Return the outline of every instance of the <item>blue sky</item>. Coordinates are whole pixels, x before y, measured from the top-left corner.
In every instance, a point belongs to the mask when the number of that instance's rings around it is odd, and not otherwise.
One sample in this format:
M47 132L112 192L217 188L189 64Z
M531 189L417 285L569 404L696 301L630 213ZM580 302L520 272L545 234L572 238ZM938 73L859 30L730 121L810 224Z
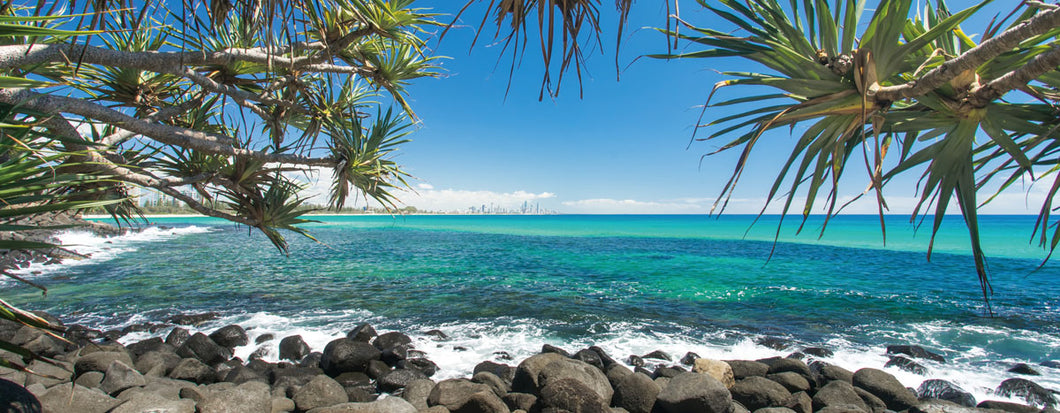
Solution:
M537 45L531 44L516 71L507 97L509 59L501 56L488 22L476 48L469 49L485 3L467 12L462 27L452 29L441 43L431 41L437 55L451 57L442 61L443 78L418 80L408 89L411 104L421 120L411 142L403 147L397 160L417 178L412 183L417 193L401 194L405 204L432 210L464 210L472 206L492 204L511 208L528 201L563 213L707 213L735 165L737 151L700 158L726 142L689 142L701 107L715 82L725 79L714 70L757 70L738 60L702 59L667 61L636 57L666 51L666 37L646 27L665 25L663 1L636 1L619 58L621 81L616 80L614 52L615 17L610 2L603 2L604 53L596 47L587 56L588 67L583 79L584 98L579 98L577 81L571 72L564 80L559 98L537 101L542 71ZM757 213L764 205L768 188L795 140L786 133L774 133L758 147L726 213ZM1044 188L1032 188L1030 197L1019 190L1005 195L984 209L984 213L1034 213ZM892 213L909 214L915 201L914 183L920 173L910 173L886 192ZM681 3L682 18L696 25L718 27L722 23L690 0ZM849 171L842 192L847 197L858 194L867 182L862 171ZM422 6L441 7L438 12L455 14L462 1L421 2ZM875 204L868 202L853 205L849 213L875 213ZM706 113L706 119L732 113L711 107ZM974 33L980 26L966 25Z

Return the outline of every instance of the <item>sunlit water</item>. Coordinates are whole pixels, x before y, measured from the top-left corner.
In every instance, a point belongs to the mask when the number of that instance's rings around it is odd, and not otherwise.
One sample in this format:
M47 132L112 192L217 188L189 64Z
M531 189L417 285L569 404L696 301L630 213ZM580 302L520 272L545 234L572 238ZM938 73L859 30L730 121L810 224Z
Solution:
M361 322L370 322L380 330L403 330L442 368L438 377L466 376L475 364L505 351L517 360L537 352L545 342L575 350L595 343L619 358L661 349L679 357L688 351L719 359L750 359L787 354L804 346L822 346L837 351L830 361L850 369L884 366L886 344L917 343L946 356L948 364L921 361L929 368L925 376L887 369L912 388L928 377L952 380L982 400L1007 376L1012 363L1027 362L1043 373L1035 382L1060 390L1060 371L1037 363L1060 358L1060 265L1052 261L1039 268L1046 252L1030 241L1033 217L982 217L982 234L989 261L994 317L988 317L961 220L948 218L936 241L931 261L927 261L928 224L918 234L903 217L888 220L886 246L881 239L878 217L845 216L834 219L819 240L820 218L811 219L801 235L795 235L798 219L787 220L772 255L778 217L765 217L751 228L752 217L652 216L372 216L368 217L323 217L309 228L320 244L291 234L291 255L285 258L258 233L217 220L201 218L157 219L158 224L174 227L107 239L76 232L63 234L63 242L92 256L82 262L23 270L23 274L49 286L48 295L6 282L3 295L18 305L58 313L66 322L108 328L160 321L173 314L218 311L225 316L200 328L207 332L232 322L248 327L251 336L300 334L317 350ZM777 351L753 344L762 336L779 336L796 344L791 350ZM440 328L450 339L437 342L423 332ZM121 339L129 343L148 336L139 332ZM237 355L248 356L257 346L237 348Z

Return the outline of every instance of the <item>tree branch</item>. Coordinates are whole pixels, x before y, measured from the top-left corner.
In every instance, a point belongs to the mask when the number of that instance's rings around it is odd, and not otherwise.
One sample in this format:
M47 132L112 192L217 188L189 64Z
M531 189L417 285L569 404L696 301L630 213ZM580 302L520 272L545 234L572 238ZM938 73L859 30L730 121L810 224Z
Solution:
M102 106L81 99L59 96L46 95L19 89L0 89L0 102L28 108L45 113L69 113L116 126L165 144L178 146L214 154L232 156L242 156L269 162L309 166L333 166L334 160L329 157L317 158L291 154L277 153L267 153L233 146L233 140L228 137L174 126L148 122Z
M973 92L969 99L969 103L974 107L983 107L990 102L999 98L1009 91L1022 87L1043 74L1057 69L1060 64L1060 45L1054 45L1050 50L1036 56L1021 68L1010 72L990 82Z
M934 90L965 71L976 68L985 62L1001 54L1011 50L1028 38L1045 33L1060 25L1060 9L1042 10L1042 12L1007 30L1001 34L984 42L953 59L947 61L917 79L901 85L889 86L879 88L874 95L870 93L869 98L873 98L879 101L895 101L922 95Z

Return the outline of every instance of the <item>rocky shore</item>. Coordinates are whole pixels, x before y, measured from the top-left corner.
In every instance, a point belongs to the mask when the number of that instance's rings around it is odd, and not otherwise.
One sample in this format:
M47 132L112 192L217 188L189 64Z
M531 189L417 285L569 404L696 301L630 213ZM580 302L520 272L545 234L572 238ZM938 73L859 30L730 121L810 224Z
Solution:
M53 244L59 244L55 237L56 232L63 229L76 228L93 232L100 235L109 236L120 235L131 229L126 227L120 228L104 223L83 220L80 216L69 212L34 215L11 221L7 224L41 228L36 230L18 231L0 231L0 240L7 240L37 242ZM33 263L42 264L56 264L65 259L74 259L81 258L77 254L64 248L53 248L22 250L14 250L0 249L0 270L10 270L25 267Z
M905 388L893 375L872 367L853 371L821 361L831 353L824 348L804 348L787 356L756 360L711 360L689 353L677 358L660 351L615 359L604 349L592 347L572 352L545 344L541 353L509 365L486 360L476 366L471 377L433 381L437 366L401 332L378 333L365 323L321 349L310 348L300 336L256 338L258 349L247 361L232 357L233 348L250 344L246 330L235 324L208 333L195 331L194 326L217 316L210 313L172 317L167 324L147 324L128 328L135 331L153 331L160 336L124 346L114 340L129 331L103 332L80 326L67 326L66 343L35 330L4 321L0 322L0 338L25 347L55 362L33 361L28 367L35 375L0 367L0 412L212 412L409 413L620 412L793 413L971 412L1056 413L1060 395L1027 379L1040 369L1060 366L1014 366L1011 378L999 378L998 397L1019 399L1026 403L978 400L949 381L927 380L916 389ZM946 361L940 356L915 345L888 346L892 364L904 369L917 369L919 360ZM0 351L4 359L22 363L16 354ZM447 338L444 331L426 332L441 342ZM281 362L265 362L266 355L277 355Z

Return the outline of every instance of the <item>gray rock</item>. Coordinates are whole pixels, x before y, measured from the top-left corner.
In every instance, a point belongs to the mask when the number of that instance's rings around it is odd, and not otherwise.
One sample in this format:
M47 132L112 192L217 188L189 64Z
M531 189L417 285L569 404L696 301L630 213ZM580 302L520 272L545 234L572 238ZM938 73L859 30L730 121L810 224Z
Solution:
M614 388L615 392L612 401L613 405L624 408L631 413L650 413L655 403L658 396L662 389L649 377L643 374L637 373L633 373L622 377Z
M165 343L177 348L183 345L191 336L189 331L181 327L176 327L166 336Z
M815 411L830 407L838 408L842 406L854 406L857 411L864 412L870 412L869 408L855 390L852 384L839 380L830 382L818 390L812 399L813 408Z
M454 413L510 413L509 409L502 399L490 392L481 392L472 394L464 404L450 411Z
M601 371L605 371L605 367L603 363L602 359L598 353L590 349L582 349L575 353L572 357L573 358L591 365L601 370Z
M808 378L812 376L809 366L802 360L791 358L777 358L775 359L769 359L766 363L769 367L767 373L772 374L786 372L794 372Z
M564 349L550 344L543 344L541 353L552 353L561 355L566 358L570 358L571 354Z
M92 389L99 389L101 384L104 377L104 373L96 371L87 372L78 377L75 381L76 384Z
M738 402L736 401L732 401L731 406L729 413L752 413L747 408Z
M630 375L634 374L634 372L628 368L618 363L614 363L609 366L606 371L606 375L612 387L616 387L621 380Z
M180 363L181 359L174 351L160 350L155 350L144 353L138 357L134 366L138 371L145 375L156 369L157 366L161 366L161 372L163 376L167 374Z
M995 391L995 394L1005 397L1015 397L1022 398L1027 401L1030 405L1054 408L1058 405L1056 392L1045 388L1029 380L1018 378L1013 378L1003 381Z
M220 383L207 388L202 401L197 403L198 411L203 412L270 412L272 405L269 385L259 382L252 381L237 385L230 383ZM182 389L182 398L184 390Z
M584 362L573 359L563 358L552 362L542 368L538 375L538 384L543 389L549 382L564 379L573 379L578 381L598 394L600 400L610 401L613 395L614 391L605 375L598 369Z
M516 411L521 410L528 413L537 403L538 398L536 395L524 393L509 393L503 397L503 399L511 411Z
M375 337L377 336L377 331L369 324L365 323L356 327L347 334L347 338L353 341L368 343Z
M1039 376L1042 374L1037 370L1025 363L1018 363L1006 371L1010 372L1023 375Z
M300 335L293 335L282 339L279 345L279 359L284 360L299 361L311 352L310 347L305 342Z
M381 351L385 351L399 346L411 344L411 338L408 336L400 332L389 332L377 336L372 342L373 346L374 346Z
M388 372L377 380L377 385L380 391L391 393L403 388L409 383L414 380L427 378L427 376L417 370L405 369L399 369Z
M998 410L1013 413L1037 413L1041 410L1036 407L1020 404L1008 402L988 400L979 403L976 407L983 409L987 409Z
M489 386L498 397L502 397L510 391L510 386L494 374L486 371L485 371L474 374L471 380L476 383L480 383Z
M754 376L764 376L769 372L770 366L764 363L755 361L739 360L726 360L725 362L729 364L732 369L735 380L738 380Z
M942 400L928 400L930 401L925 401L909 409L907 413L988 413L1001 413L981 410L973 407L968 407Z
M833 406L828 406L821 409L814 413L865 413L859 407L851 405L837 405Z
M229 349L221 346L216 343L206 335L201 333L196 333L189 338L186 342L177 349L176 354L184 358L195 358L208 365L213 366L224 362L231 358L232 353Z
M120 361L114 361L107 370L104 375L104 379L100 382L100 390L113 396L129 388L143 386L147 384L143 375L131 367Z
M710 376L688 372L675 377L662 389L657 398L657 405L662 411L670 413L689 412L720 413L726 413L731 406L732 398L729 392L723 384Z
M667 353L658 349L647 354L641 356L641 358L646 359L654 359L659 360L672 361L672 357Z
M732 398L738 401L752 411L769 407L781 407L786 406L792 403L792 394L780 384L766 378L754 376L737 381L733 387L729 389L732 394Z
M105 413L109 411L122 402L96 389L90 389L74 384L62 384L50 388L38 398L45 412Z
M30 392L22 386L9 380L0 379L0 411L7 413L33 413L42 411L42 407L40 401Z
M250 381L257 381L268 384L268 378L263 374L248 367L240 366L236 366L229 370L222 381L240 384Z
M188 399L169 399L157 394L149 392L138 392L109 413L141 413L145 412L158 413L196 413L196 403Z
M442 405L450 410L454 410L464 405L473 394L483 392L493 393L489 386L471 381L466 379L447 379L436 384L429 394L427 404L430 406Z
M789 408L785 407L770 407L766 408L763 408L755 410L754 413L795 413L795 411Z
M609 413L608 402L601 398L597 392L586 384L572 377L564 377L557 379L551 379L545 383L540 394L540 401L543 407L558 409L575 413Z
M779 373L768 374L766 378L780 384L786 388L789 392L793 393L809 391L811 389L811 385L804 375L794 372L783 372Z
M373 360L380 360L381 352L373 346L364 342L350 340L346 338L339 338L328 343L324 350L319 366L330 376L336 376L345 372L365 372L368 368L369 362Z
M188 381L200 384L207 384L213 381L214 374L212 369L211 369L199 360L194 358L184 358L169 372L168 377L175 379Z
M68 362L60 361L54 361L55 364L48 363L40 360L35 360L26 367L38 374L30 374L25 377L25 385L31 385L37 383L41 383L46 387L50 387L62 382L67 382L71 380L74 365Z
M336 405L334 404L346 403L349 401L345 390L340 384L330 377L323 375L318 375L304 385L292 392L292 399L294 400L298 410L307 411L315 408Z
M927 359L941 363L945 363L945 358L938 354L929 351L920 346L912 345L889 345L886 350L887 354L902 354L921 359Z
M293 412L296 410L296 406L293 400L285 397L273 397L271 400L271 413L282 413Z
M976 401L973 395L953 383L944 380L933 379L926 380L918 387L917 392L918 398L922 399L933 399L944 400L968 407L976 407Z
M46 357L54 357L65 352L65 346L58 341L47 335L42 334L31 340L22 344L22 347L39 355Z
M858 387L854 387L855 391L868 408L870 412L877 413L884 413L888 411L886 403L871 393Z
M497 363L490 361L483 361L475 366L473 370L473 374L476 374L480 372L490 372L503 380L510 385L514 377L516 369L513 367L505 364Z
M812 398L805 392L798 392L793 394L793 403L789 407L797 413L813 413L813 405Z
M105 372L113 361L120 361L128 366L134 364L129 354L124 351L101 351L84 355L77 359L74 366L75 376L79 376L88 371L94 371Z
M549 364L556 361L566 359L565 356L555 353L542 353L530 357L522 361L516 369L512 383L512 390L516 392L535 394L541 387L538 382L540 372Z
M396 397L388 397L371 402L361 403L347 403L313 409L306 413L417 413L417 409L403 399Z
M436 383L429 379L419 379L408 382L401 396L418 410L424 410L428 408L427 400Z
M924 375L927 374L927 369L922 365L912 360L902 356L891 356L888 362L883 367L896 367L904 371L920 375Z
M917 404L918 401L915 395L898 381L894 376L881 370L869 368L863 368L854 373L853 378L853 384L858 387L865 389L885 402L888 408L895 411L900 411L905 410Z
M828 382L838 380L853 384L853 372L841 367L825 363L821 363L814 366L818 366L814 371L818 379L818 383L821 385L827 384Z
M138 360L140 356L148 352L164 350L175 351L176 347L166 344L161 337L156 337L131 344L125 348Z

